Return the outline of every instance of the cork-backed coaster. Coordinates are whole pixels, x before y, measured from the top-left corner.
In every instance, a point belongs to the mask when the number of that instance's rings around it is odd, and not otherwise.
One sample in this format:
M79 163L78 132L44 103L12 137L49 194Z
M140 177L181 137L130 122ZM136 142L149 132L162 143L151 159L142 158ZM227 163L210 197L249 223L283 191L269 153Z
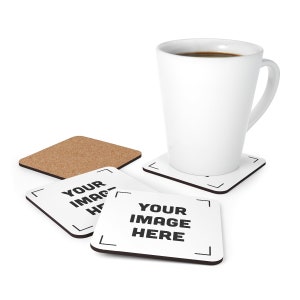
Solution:
M168 154L165 154L150 162L143 166L143 170L147 172L191 186L197 188L210 192L218 194L222 194L228 192L264 166L266 162L263 158L259 158L251 155L243 154L242 155L239 168L232 172L223 175L215 176L201 176L193 175L181 172L170 166L168 160Z
M60 179L64 179L91 171L97 169L108 166L112 166L119 169L141 157L141 152L136 150L90 138L82 136L75 136L38 152L21 159L19 163L20 166L52 176Z
M220 206L216 201L192 197L165 194L152 192L121 190L116 190L107 197L105 205L97 223L91 242L91 248L96 251L119 254L123 254L189 262L207 264L219 264L223 259L222 230L221 223Z
M154 190L135 179L112 167L106 167L76 176L42 187L34 189L26 193L26 198L34 205L38 208L57 224L72 236L78 238L83 238L91 235L97 220L101 212L105 201L108 195L113 192L118 188L122 188L149 191Z

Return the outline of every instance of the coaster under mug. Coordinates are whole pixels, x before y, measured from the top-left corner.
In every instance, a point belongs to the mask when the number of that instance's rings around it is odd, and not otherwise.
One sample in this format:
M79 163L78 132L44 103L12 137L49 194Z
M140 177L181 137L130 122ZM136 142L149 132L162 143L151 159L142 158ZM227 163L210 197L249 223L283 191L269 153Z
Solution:
M213 176L209 176L193 175L181 172L169 165L168 154L165 154L149 162L143 166L143 170L147 172L191 186L197 188L210 192L218 194L222 194L228 192L245 180L265 165L266 161L262 158L246 154L242 154L239 168L232 172L223 175Z

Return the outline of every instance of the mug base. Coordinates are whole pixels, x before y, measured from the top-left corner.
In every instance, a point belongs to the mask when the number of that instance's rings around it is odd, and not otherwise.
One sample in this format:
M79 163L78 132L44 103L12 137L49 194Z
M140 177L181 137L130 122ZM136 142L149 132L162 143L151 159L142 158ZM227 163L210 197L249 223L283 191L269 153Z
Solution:
M220 175L215 176L209 175L195 175L187 173L182 172L171 166L168 159L168 154L165 154L151 161L144 165L143 170L150 173L191 186L197 188L214 193L221 194L226 193L238 185L257 171L265 165L266 161L262 158L246 154L242 154L240 162L239 167L231 172Z

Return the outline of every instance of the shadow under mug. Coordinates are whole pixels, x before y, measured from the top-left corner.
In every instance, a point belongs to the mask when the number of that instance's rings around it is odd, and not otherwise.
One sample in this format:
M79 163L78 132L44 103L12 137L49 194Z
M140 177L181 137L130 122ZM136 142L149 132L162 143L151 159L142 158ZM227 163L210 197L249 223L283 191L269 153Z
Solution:
M160 44L157 49L158 64L166 127L169 161L170 165L181 172L197 175L220 175L231 172L238 168L246 133L268 108L277 90L280 74L277 64L270 60L263 58L263 49L259 46L248 42L220 39L203 39L197 38L171 41ZM253 99L259 73L261 67L268 67L268 81L262 97L252 110ZM218 57L198 57L179 55L190 52L219 52L236 54L236 56Z

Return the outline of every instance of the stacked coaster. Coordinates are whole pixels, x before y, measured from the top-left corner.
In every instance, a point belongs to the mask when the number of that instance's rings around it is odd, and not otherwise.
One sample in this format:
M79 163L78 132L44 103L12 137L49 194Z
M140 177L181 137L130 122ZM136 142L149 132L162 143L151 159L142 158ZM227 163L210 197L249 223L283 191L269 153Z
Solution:
M116 169L121 168L126 165L141 157L141 152L137 150L82 136L75 136L66 140L35 153L24 158L19 161L20 166L27 168L61 179L69 178L50 185L33 189L26 194L27 199L72 236L78 238L82 238L92 235L98 216L102 209L107 196L113 189L122 188L139 189L148 191L152 189Z
M222 232L220 210L219 204L213 200L156 193L149 187L117 169L133 161L141 156L140 151L84 137L74 137L19 160L20 165L33 170L59 178L67 178L50 185L36 188L26 193L26 198L57 224L73 237L80 238L88 237L94 233L91 242L92 249L96 251L140 256L207 264L219 264L223 259Z
M34 189L26 193L26 198L34 205L38 208L57 224L72 236L78 238L83 238L92 235L96 223L107 197L116 190L120 188L126 188L138 190L153 191L151 188L113 167L107 167L76 176L42 187Z
M132 255L206 264L219 264L223 259L222 232L220 210L219 204L212 200L149 192L145 192L128 190L115 190L106 200L105 205L95 229L91 242L91 246L95 251L111 253Z

